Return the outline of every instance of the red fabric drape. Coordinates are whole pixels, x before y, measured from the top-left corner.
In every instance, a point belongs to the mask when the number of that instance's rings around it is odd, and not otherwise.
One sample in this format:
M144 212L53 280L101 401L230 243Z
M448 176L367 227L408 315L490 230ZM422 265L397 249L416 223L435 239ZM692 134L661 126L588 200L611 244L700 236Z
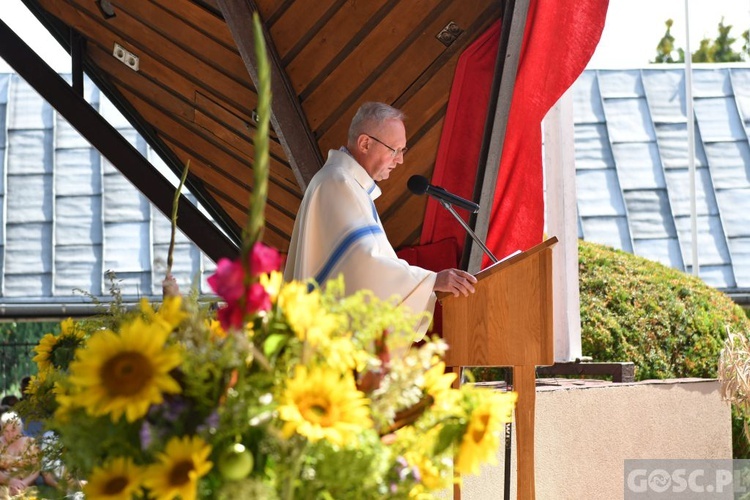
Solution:
M582 72L592 55L601 36L608 5L608 0L532 0L529 9L493 204L486 246L500 259L518 249L525 250L542 241L544 219L541 144L541 122L547 112ZM470 46L462 55L457 66L435 167L432 182L464 197L471 198L473 189L500 33L499 21ZM422 244L453 236L463 248L464 231L451 215L431 199L427 208L421 239Z

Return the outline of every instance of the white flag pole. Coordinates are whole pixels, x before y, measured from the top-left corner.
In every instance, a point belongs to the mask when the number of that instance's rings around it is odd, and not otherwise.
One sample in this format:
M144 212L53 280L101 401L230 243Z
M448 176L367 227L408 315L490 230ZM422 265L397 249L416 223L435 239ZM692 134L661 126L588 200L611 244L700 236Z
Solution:
M692 84L692 65L690 45L689 10L689 0L685 0L685 27L686 31L685 70L686 109L687 121L688 143L688 159L690 186L691 242L692 274L696 276L700 275L700 266L698 260L697 204L696 199L696 178L695 155L695 135Z

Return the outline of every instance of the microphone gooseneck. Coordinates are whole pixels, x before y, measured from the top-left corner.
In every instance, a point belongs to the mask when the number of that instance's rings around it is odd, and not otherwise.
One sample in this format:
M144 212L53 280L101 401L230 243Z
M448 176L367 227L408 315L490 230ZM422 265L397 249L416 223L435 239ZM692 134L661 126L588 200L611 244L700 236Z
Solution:
M408 189L414 194L419 195L427 194L438 200L441 205L453 215L453 216L488 256L493 263L497 263L498 259L494 255L478 237L468 225L456 212L453 207L454 205L474 213L478 212L480 208L478 204L462 198L447 191L440 187L431 185L424 176L414 175L408 179L407 184Z

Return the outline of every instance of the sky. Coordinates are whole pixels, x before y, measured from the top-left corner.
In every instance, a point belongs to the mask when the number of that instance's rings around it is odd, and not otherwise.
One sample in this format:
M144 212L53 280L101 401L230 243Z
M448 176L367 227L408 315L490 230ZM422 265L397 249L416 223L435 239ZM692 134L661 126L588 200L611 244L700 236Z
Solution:
M591 69L616 68L637 68L646 66L656 55L656 46L666 30L665 21L671 17L674 21L672 32L677 46L685 48L685 0L610 0L607 18L601 40L588 66ZM690 20L690 47L693 52L703 37L715 38L717 27L723 16L725 23L734 26L730 34L740 40L741 33L750 27L750 0L688 0ZM70 59L67 54L37 22L20 0L0 0L0 19L7 24L17 33L58 72L70 72ZM11 72L9 65L0 58L0 72ZM576 0L569 0L571 5L575 7ZM737 43L734 49L739 50L741 44Z

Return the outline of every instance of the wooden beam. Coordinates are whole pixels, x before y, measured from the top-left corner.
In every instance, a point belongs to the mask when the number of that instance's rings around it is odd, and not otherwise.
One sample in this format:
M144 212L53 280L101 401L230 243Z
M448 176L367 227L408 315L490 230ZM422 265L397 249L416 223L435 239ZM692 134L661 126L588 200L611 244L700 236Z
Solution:
M470 224L481 241L486 241L499 171L507 125L526 23L530 0L508 0L505 4L494 80L487 120L475 185L474 198L484 209L470 219ZM462 263L463 268L475 273L480 270L484 251L467 236Z
M271 123L279 138L302 191L304 190L314 174L322 167L323 161L320 151L306 119L298 98L287 76L269 33L264 26L263 31L266 42L271 69L272 87L272 110ZM256 88L258 80L257 63L252 38L252 14L259 10L253 0L216 0L234 38L249 74Z
M165 215L171 214L175 187L160 174L126 139L80 96L0 19L0 56L32 87L64 117L86 140L104 156L142 193ZM191 240L215 262L222 257L235 257L238 250L238 244L232 241L191 202L181 195L178 207L178 225Z

